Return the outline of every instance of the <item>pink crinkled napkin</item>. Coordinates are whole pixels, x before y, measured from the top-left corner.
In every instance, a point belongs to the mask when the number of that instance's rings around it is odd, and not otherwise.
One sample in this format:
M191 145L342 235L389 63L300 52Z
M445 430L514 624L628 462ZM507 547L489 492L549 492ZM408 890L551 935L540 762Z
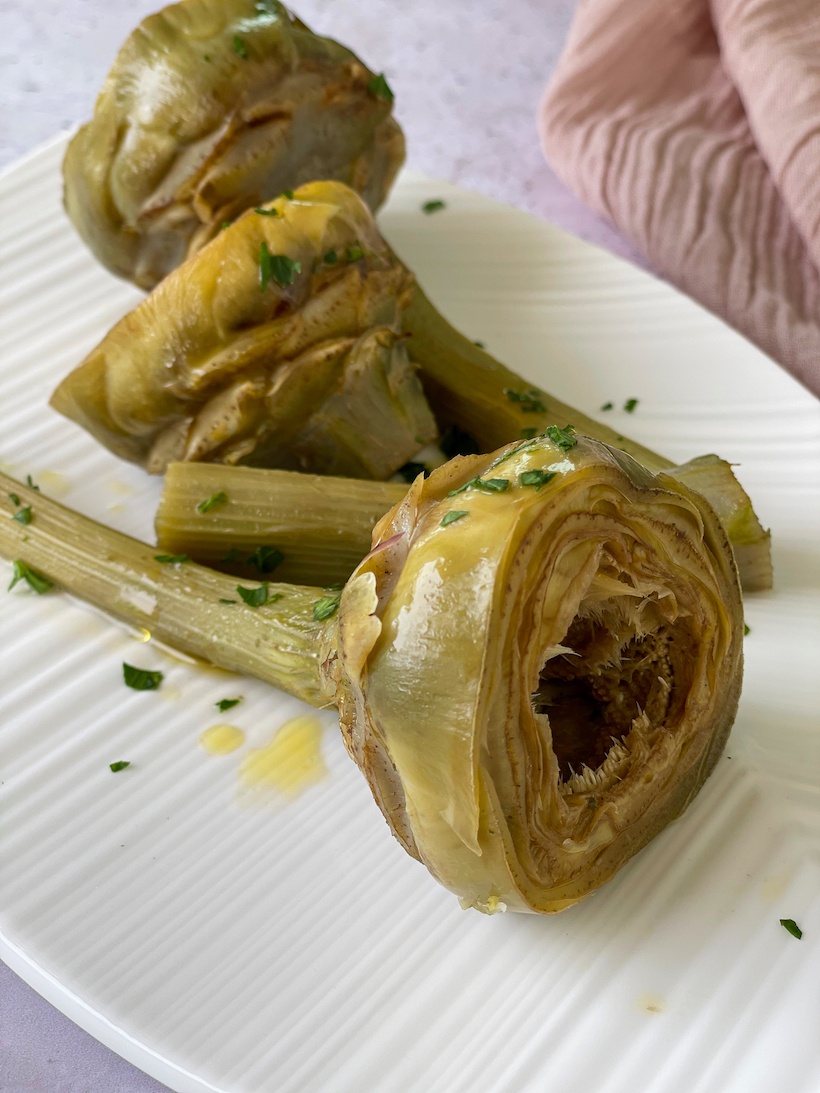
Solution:
M581 0L565 51L547 89L541 113L541 134L547 158L559 176L584 202L615 225L665 277L724 318L782 364L817 395L820 391L820 0Z

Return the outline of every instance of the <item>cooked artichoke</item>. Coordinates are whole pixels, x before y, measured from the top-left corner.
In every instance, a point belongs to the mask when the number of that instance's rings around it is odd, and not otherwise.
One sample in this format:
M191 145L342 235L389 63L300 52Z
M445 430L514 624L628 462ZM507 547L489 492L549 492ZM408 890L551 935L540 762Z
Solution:
M183 0L145 19L123 45L97 99L93 117L71 140L64 162L65 207L81 236L100 261L113 272L149 289L218 231L222 222L315 178L342 180L357 190L374 210L385 198L404 159L404 138L391 114L392 96L387 85L341 44L314 34L276 0Z
M554 431L558 444L539 438L497 454L457 459L415 483L406 497L374 530L374 549L353 574L340 600L337 650L327 667L336 687L345 741L396 837L444 885L479 910L561 911L596 889L689 804L721 754L735 714L741 681L742 616L736 570L723 528L703 499L664 474L651 475L626 455L595 442Z
M414 483L407 495L375 528L373 549L339 595L291 585L260 585L252 608L237 607L233 579L191 563L161 566L152 549L77 516L0 475L0 510L13 498L37 508L31 526L0 518L0 551L165 640L224 667L245 670L316 704L338 703L345 742L396 837L443 884L477 910L561 911L599 887L689 803L720 756L735 714L741 681L743 623L735 563L721 524L701 497L663 473L654 476L621 452L557 428L540 437L487 456L459 458Z
M81 424L115 453L159 473L173 460L240 462L360 477L386 478L438 433L397 326L413 278L382 240L363 201L340 182L309 183L258 210L249 211L169 276L107 335L97 348L60 385L50 401L57 410Z

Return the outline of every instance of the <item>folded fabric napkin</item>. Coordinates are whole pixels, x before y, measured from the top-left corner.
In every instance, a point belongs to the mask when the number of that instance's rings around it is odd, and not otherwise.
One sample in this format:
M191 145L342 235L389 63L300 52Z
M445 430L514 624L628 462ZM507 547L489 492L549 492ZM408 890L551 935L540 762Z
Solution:
M544 150L555 171L584 202L613 224L645 254L657 271L724 318L820 395L820 4L817 0L581 0L565 51L546 91L540 119Z

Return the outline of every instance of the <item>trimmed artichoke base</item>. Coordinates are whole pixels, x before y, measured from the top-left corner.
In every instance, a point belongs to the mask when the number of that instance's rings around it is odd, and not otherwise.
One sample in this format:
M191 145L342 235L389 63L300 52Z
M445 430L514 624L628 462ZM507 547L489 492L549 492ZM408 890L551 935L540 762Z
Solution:
M690 802L716 763L735 717L742 671L742 615L737 573L722 525L702 498L664 474L651 475L626 455L583 437L564 452L544 437L488 455L458 459L415 483L406 499L376 525L374 549L347 584L339 612L338 652L325 667L338 690L342 727L348 749L368 779L376 800L401 844L467 905L488 913L504 909L554 914L595 891Z

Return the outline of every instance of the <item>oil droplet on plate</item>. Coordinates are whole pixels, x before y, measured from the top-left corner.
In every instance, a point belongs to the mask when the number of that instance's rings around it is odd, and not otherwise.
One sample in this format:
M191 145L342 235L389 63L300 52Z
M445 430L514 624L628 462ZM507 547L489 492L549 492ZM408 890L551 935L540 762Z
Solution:
M657 1015L663 1013L666 1007L664 999L658 994L647 992L639 996L636 1001L640 1012L650 1015Z
M68 494L72 487L72 482L67 476L58 472L46 470L43 470L38 473L32 475L33 480L45 490L50 495L54 497L62 497Z
M129 631L129 636L135 640L142 643L146 643L152 639L151 631L143 627L139 627Z
M268 744L250 752L241 767L240 777L246 787L275 790L289 797L295 797L309 786L325 778L328 772L321 753L322 724L315 716L303 715L283 724Z
M199 741L205 751L212 755L226 755L240 748L245 740L245 733L237 727L229 724L218 724L210 727L203 732Z

